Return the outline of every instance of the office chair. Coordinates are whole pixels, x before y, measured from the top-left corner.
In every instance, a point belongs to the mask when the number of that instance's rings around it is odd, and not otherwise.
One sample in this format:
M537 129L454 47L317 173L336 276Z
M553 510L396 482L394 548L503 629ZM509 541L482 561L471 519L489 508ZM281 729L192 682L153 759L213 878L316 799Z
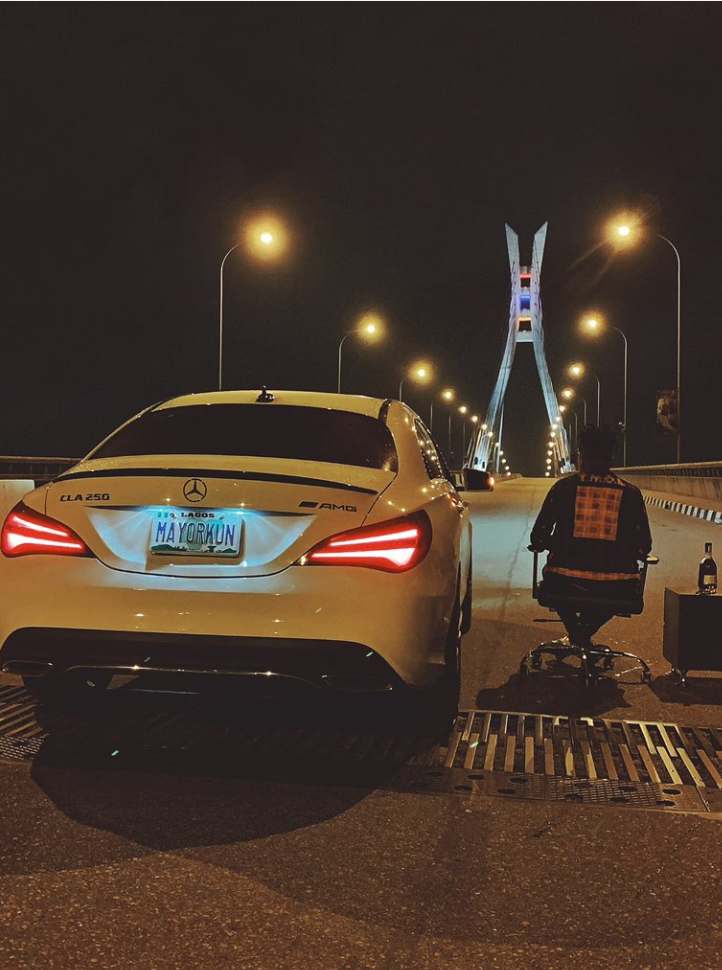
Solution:
M648 683L651 679L650 669L643 659L629 652L614 650L605 645L578 646L572 643L556 640L542 643L527 653L520 662L520 676L527 677L530 667L540 669L543 655L551 655L559 662L571 655L580 661L580 678L585 688L593 687L601 671L612 670L615 659L626 658L634 660L642 667L642 683ZM554 611L559 607L576 611L591 607L597 607L623 617L641 614L643 610L643 598L648 566L659 562L658 557L649 555L641 565L640 582L638 591L635 596L624 599L560 594L546 590L544 581L538 579L538 552L529 546L534 555L532 595L540 604ZM596 664L601 660L601 670Z

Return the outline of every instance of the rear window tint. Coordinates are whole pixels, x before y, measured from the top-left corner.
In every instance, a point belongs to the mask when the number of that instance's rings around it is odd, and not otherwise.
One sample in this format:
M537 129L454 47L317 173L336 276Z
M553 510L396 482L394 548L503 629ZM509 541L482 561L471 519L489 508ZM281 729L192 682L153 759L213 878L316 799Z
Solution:
M212 404L165 408L146 412L120 429L87 457L96 459L125 456L177 454L190 455L214 455L279 458L347 465L397 471L397 454L392 436L386 425L379 419L356 413L320 408L279 405Z

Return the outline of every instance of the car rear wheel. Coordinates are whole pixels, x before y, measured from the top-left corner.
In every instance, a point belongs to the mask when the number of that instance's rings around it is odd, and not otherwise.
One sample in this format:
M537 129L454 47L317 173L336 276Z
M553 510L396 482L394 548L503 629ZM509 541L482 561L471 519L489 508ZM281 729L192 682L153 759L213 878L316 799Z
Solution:
M412 716L420 730L430 729L434 735L446 732L450 729L459 712L459 706L461 679L461 657L462 611L458 592L450 624L445 647L445 664L443 673L437 682L429 689L416 691L408 696L411 706Z
M86 673L76 672L63 675L52 675L40 677L23 677L23 684L26 690L35 700L45 704L61 704L70 703L80 705L90 702L104 692L112 678L112 674L101 671L94 671Z
M464 635L470 631L472 620L472 571L470 566L469 571L464 599L461 608L461 634Z

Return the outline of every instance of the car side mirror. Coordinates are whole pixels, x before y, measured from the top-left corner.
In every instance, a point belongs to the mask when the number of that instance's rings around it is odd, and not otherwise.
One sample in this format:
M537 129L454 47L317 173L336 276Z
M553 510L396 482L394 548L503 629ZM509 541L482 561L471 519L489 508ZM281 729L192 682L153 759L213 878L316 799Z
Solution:
M487 487L488 475L480 469L466 468L462 470L466 489L472 491L479 490L483 490Z

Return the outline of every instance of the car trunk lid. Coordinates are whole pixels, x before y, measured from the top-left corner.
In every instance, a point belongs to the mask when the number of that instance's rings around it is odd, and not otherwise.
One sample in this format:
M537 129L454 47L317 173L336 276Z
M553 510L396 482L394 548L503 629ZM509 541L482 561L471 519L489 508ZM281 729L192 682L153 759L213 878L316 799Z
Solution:
M239 458L231 456L167 455L86 460L49 485L46 495L46 513L73 528L105 565L126 571L158 575L212 578L268 575L286 568L325 537L360 526L381 492L391 483L396 473L378 469L273 458Z

